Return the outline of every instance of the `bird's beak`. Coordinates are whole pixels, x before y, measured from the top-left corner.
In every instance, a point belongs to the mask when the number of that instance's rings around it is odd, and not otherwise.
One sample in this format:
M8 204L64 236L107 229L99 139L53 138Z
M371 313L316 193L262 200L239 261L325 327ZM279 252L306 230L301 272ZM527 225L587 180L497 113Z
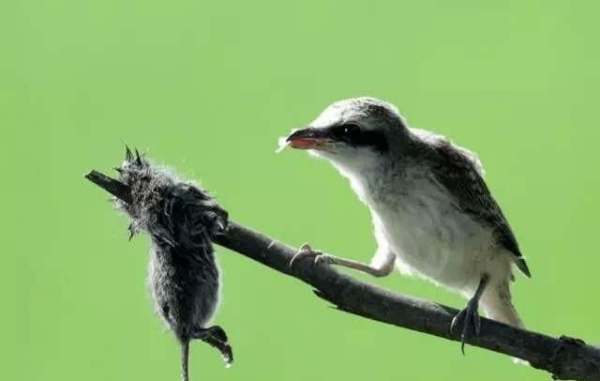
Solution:
M104 174L94 170L93 170L85 176L88 180L92 182L122 201L129 204L132 200L131 194L130 187L117 180L105 175Z
M333 141L332 140L327 130L322 128L308 128L297 130L293 132L286 138L286 142L293 148L298 149L317 149L322 148Z

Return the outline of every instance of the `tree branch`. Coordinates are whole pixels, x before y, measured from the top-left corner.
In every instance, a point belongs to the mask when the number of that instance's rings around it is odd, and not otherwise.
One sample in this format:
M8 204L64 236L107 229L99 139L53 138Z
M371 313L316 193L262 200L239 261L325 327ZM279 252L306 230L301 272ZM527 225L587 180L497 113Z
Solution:
M268 237L231 221L227 231L215 239L216 243L287 275L297 278L314 287L316 295L334 304L341 310L370 319L418 331L451 340L459 341L458 335L451 335L449 331L451 320L458 311L446 306L397 294L363 282L337 272L329 266L320 264L316 265L307 260L299 260L290 268L289 263L296 251L292 248ZM528 361L533 367L550 372L555 379L571 379L583 381L600 381L600 349L586 344L582 340L563 336L555 338L542 334L519 329L491 320L482 318L480 335L466 339L469 344L522 359Z
M230 221L228 227L223 234L215 237L215 242L287 275L297 278L314 287L316 295L334 304L341 310L378 321L418 331L458 342L460 337L449 333L451 321L458 311L452 308L394 293L360 281L335 271L332 267L303 260L295 262L292 268L289 264L296 250L257 232ZM550 372L555 379L572 379L582 381L600 381L600 348L587 345L582 340L563 336L557 339L543 334L519 329L488 319L481 319L481 335L466 339L469 344L522 359L528 361L533 367ZM130 186L96 171L91 171L86 178L125 202L131 199Z

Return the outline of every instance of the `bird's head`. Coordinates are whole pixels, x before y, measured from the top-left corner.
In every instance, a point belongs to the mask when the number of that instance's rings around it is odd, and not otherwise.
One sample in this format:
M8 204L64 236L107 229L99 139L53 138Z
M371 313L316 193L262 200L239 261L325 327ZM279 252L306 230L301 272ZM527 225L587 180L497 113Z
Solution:
M361 172L369 169L385 160L392 151L398 148L407 132L403 119L395 107L388 103L374 98L360 97L336 102L327 107L308 127L293 131L285 140L285 144L297 149L308 150L311 154L328 159L339 169L346 173Z

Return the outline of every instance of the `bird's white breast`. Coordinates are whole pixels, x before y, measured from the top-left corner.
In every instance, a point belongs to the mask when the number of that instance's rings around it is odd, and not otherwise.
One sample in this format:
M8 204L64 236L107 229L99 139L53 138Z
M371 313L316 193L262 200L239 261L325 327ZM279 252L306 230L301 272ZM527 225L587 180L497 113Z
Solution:
M496 248L492 235L492 231L455 207L450 194L438 184L424 171L414 169L397 182L383 183L379 182L376 186L363 186L358 182L353 182L353 187L359 195L369 206L373 215L378 236L383 237L397 258L396 262L401 271L419 275L442 285L468 293L472 292L485 272L495 278L505 278L510 276L510 263L507 255Z

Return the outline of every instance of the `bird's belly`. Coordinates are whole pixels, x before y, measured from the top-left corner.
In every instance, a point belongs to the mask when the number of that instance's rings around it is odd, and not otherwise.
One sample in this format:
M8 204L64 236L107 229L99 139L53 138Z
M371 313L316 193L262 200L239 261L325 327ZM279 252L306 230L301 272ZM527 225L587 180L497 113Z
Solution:
M397 257L397 264L401 271L416 274L448 287L463 290L470 290L478 283L482 273L488 268L496 255L496 251L493 247L491 231L489 231L450 205L428 205L424 203L415 203L415 207L384 211L380 216L383 226L384 234L390 247Z

